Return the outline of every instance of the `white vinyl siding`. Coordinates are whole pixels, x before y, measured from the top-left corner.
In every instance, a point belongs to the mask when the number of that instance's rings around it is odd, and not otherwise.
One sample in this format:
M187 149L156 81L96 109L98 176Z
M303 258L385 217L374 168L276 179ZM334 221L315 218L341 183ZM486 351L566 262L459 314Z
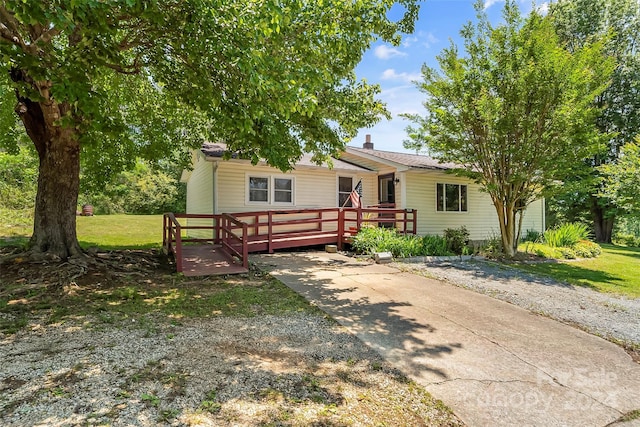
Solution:
M217 173L217 183L218 205L215 213L247 212L281 207L286 209L301 208L329 208L338 206L338 176L352 176L354 186L361 178L363 183L363 205L372 205L376 203L377 197L377 177L375 173L366 172L353 174L329 169L301 167L285 174L276 169L263 165L252 165L248 162L236 161L220 161ZM277 203L273 205L262 203L250 203L247 191L247 176L266 177L273 177L279 179L292 179L292 192L285 188L279 188L277 198L285 198L290 194L293 200L293 204ZM283 181L281 187L285 186Z
M465 226L469 231L472 240L484 240L495 235L499 235L499 226L495 209L489 195L481 191L478 185L461 177L457 177L437 171L407 171L403 181L405 185L406 201L403 207L418 209L418 235L432 234L442 235L444 229ZM469 214L448 215L447 212L437 212L436 200L437 183L445 183L467 185L467 209ZM537 200L528 207L524 217L522 229L523 234L528 229L542 231L544 223L542 200Z
M188 179L186 202L187 212L194 214L208 214L212 213L214 206L213 178L214 180L213 163L205 161L202 156L196 156L194 167ZM188 235L192 237L204 238L208 238L212 236L212 232L205 230L189 230ZM200 219L187 219L186 224L190 226L211 225L211 221Z

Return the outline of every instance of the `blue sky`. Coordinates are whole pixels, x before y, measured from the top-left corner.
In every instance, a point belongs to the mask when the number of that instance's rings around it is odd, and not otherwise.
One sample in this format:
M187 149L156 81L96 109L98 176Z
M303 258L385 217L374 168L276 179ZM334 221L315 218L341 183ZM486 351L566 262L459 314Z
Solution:
M437 66L436 56L452 41L462 49L462 44L459 34L461 28L469 21L475 21L476 12L473 7L475 0L426 0L421 3L420 15L413 34L405 35L400 46L393 46L389 44L378 42L365 54L362 61L356 69L357 77L380 85L382 90L377 98L386 103L388 109L393 116L391 120L383 120L372 128L364 129L348 144L354 146L362 146L366 134L370 134L376 149L391 151L409 152L403 148L402 142L407 138L405 129L410 123L398 115L402 113L423 113L422 100L424 96L411 81L421 80L420 71L423 63L433 67ZM504 0L485 0L485 10L492 23L499 23ZM523 15L529 12L533 6L532 0L517 0ZM548 3L546 0L536 0L537 7L545 9Z

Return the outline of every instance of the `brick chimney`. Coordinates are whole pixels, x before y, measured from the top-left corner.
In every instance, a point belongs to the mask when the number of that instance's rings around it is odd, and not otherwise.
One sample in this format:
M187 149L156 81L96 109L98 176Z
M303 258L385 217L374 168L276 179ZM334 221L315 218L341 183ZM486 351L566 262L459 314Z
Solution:
M371 136L370 134L366 134L365 139L365 143L363 144L363 148L366 149L374 149L374 145L371 141Z

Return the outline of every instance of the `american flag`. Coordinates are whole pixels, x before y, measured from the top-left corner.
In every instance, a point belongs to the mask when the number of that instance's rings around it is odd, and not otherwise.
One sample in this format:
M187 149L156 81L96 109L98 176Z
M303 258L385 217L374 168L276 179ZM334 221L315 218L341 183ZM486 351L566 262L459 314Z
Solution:
M350 198L352 206L352 207L357 208L361 207L360 206L360 200L362 196L363 190L362 182L361 179L350 194Z

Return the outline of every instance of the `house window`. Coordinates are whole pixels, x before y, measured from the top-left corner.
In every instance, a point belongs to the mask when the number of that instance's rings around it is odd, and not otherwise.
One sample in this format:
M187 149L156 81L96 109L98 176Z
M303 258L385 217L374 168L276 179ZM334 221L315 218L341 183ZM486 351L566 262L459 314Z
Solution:
M266 204L294 204L294 187L293 178L285 177L263 176L247 176L248 182L248 196L247 200L249 203Z
M353 177L338 177L338 206L341 207L345 206L350 207L352 206L350 198L350 195L353 189Z
M249 177L249 202L258 202L269 203L269 178L263 177Z
M467 212L467 185L437 183L436 205L437 211L448 212Z
M292 179L286 178L274 178L274 201L277 203L293 203L293 186Z

